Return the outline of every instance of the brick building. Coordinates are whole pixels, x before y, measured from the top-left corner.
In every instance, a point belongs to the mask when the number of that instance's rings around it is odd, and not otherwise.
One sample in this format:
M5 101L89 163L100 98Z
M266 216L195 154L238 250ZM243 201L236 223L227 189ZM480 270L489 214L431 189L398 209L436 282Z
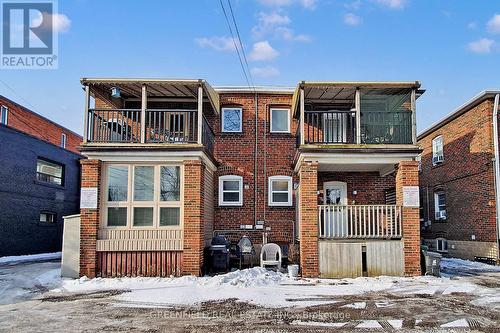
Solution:
M212 87L204 80L81 79L86 92L85 136L80 151L89 159L82 161L82 190L97 193L97 199L81 208L80 275L94 276L200 274L204 263L203 252L214 234L224 234L236 243L243 235L250 236L258 250L263 242L278 243L290 261L300 263L302 275L328 277L390 274L401 275L419 275L420 232L418 218L418 164L415 160L420 151L416 143L415 110L416 100L421 93L419 82L343 82L301 82L295 87Z
M483 257L498 259L498 246L497 201L495 183L495 163L499 157L495 158L495 132L494 123L497 114L494 110L495 98L500 93L496 91L484 91L417 136L422 149L420 181L421 195L421 231L424 241L430 248L446 255L468 259Z
M0 96L0 160L2 167L0 171L0 256L31 254L60 251L62 244L63 216L78 213L79 207L80 160L82 156L75 152L81 140L80 136L4 97Z

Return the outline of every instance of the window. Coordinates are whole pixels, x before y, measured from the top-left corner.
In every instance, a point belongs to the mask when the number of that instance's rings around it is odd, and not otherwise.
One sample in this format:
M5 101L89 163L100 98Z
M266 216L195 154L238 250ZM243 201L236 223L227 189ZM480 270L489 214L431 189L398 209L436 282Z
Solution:
M228 175L219 177L219 206L242 206L243 202L243 180L241 176L232 175Z
M42 211L40 214L40 222L55 223L56 221L56 214L51 212Z
M435 219L438 220L446 220L446 199L444 191L434 192L435 215Z
M39 158L37 160L37 180L48 183L59 185L63 185L64 168L62 165Z
M444 161L443 140L443 136L440 135L432 140L432 161L433 165L437 165L442 163Z
M446 239L444 238L437 238L436 241L436 248L438 252L448 252L448 244Z
M140 227L144 228L159 227L174 227L181 225L181 166L151 165L108 165L105 172L107 181L106 189L107 193L105 225L109 227Z
M418 162L418 169L419 173L422 172L422 154L420 154L415 158L416 159L414 160Z
M221 113L222 121L222 132L229 132L229 133L233 132L237 133L242 132L242 108L222 108L222 115Z
M61 135L61 142L60 146L63 148L66 148L66 135L67 134L63 133Z
M8 124L8 109L7 107L2 105L0 108L0 123L6 125Z
M273 176L269 177L268 188L268 206L292 206L292 178L288 176Z
M289 118L290 110L288 109L270 109L270 132L277 133L289 133L290 131L290 116Z

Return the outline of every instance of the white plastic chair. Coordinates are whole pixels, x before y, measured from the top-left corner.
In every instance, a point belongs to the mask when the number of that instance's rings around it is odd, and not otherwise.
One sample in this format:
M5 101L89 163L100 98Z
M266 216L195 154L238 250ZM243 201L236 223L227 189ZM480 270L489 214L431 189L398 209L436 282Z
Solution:
M281 269L282 254L281 249L279 245L274 243L267 243L262 246L260 257L261 265L262 268L265 268L265 266L277 266L278 270Z

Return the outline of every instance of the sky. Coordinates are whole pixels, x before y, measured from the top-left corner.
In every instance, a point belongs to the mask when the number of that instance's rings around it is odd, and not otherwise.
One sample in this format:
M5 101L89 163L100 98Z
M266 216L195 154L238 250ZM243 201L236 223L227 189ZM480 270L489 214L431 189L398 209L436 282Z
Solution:
M417 102L417 121L420 132L483 90L500 88L500 1L490 0L230 0L232 5L253 80L258 85L295 86L299 80L334 81L420 81L426 92ZM82 132L84 96L80 81L81 77L127 77L204 78L212 85L247 85L219 0L165 1L131 1L65 0L58 3L57 27L59 39L59 68L54 70L0 70L0 93L78 133ZM227 0L222 0L227 9Z

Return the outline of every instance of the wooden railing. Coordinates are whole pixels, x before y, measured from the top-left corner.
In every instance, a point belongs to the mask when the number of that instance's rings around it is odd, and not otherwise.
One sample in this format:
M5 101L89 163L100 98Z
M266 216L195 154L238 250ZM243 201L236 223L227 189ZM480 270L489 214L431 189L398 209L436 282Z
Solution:
M358 238L362 239L375 238L389 239L402 237L402 213L401 206L395 205L318 205L319 221L319 238L335 239Z

